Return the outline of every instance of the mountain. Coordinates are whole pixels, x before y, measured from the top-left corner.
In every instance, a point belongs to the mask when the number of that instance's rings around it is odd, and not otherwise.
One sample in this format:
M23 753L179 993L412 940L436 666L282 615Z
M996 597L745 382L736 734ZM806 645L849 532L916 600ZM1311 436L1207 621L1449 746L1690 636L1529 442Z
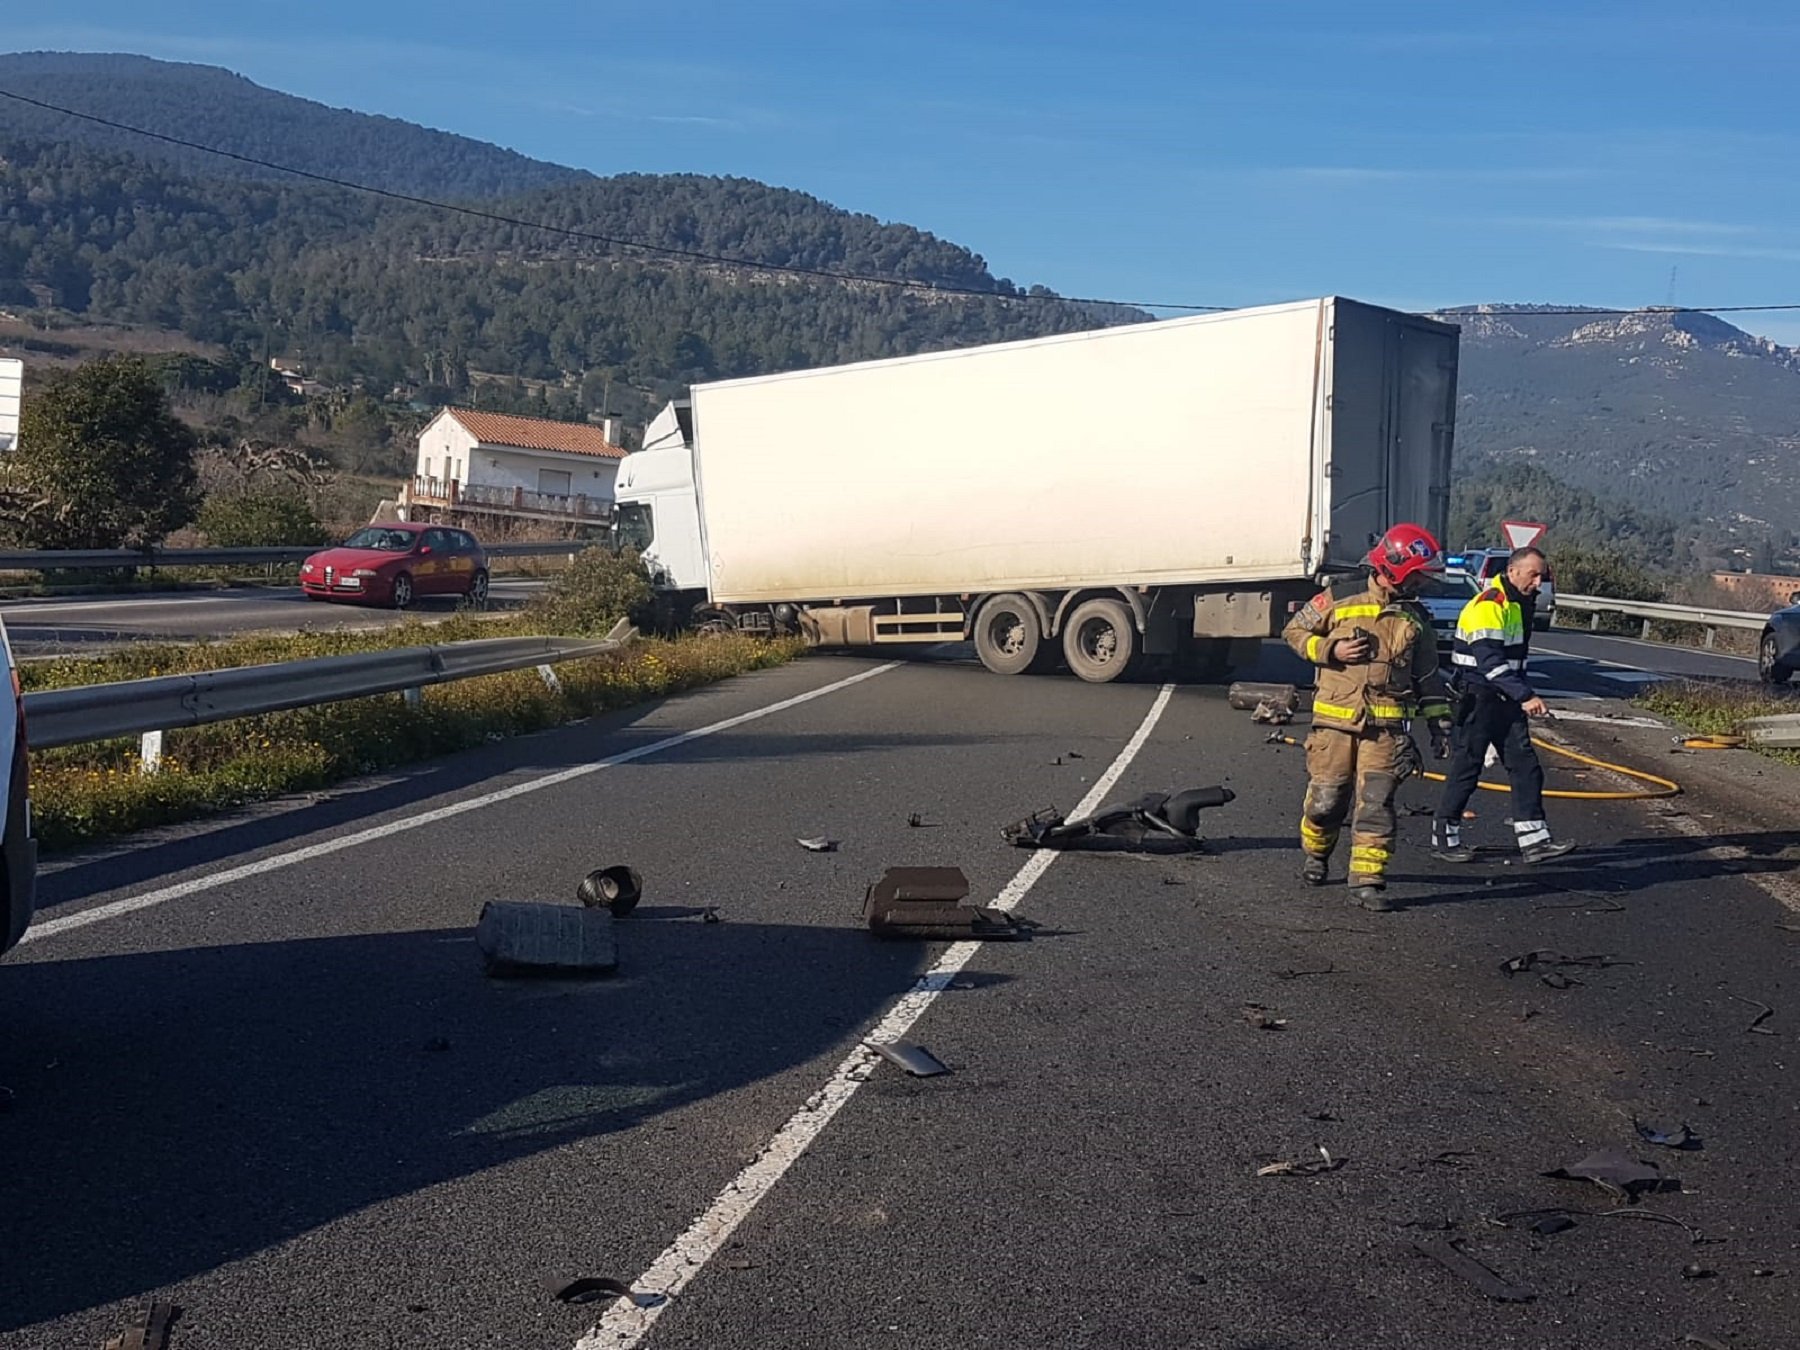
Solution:
M0 55L0 89L172 137L392 191L455 198L494 197L591 177L582 171L540 161L486 143L388 117L348 111L267 89L224 69L121 54L34 52ZM0 127L19 139L50 141L146 158L180 172L202 177L294 182L291 176L57 114L0 98Z
M1564 482L1653 516L1706 525L1727 536L1783 538L1800 515L1800 352L1744 332L1712 315L1663 311L1621 315L1590 311L1545 313L1555 308L1487 305L1448 310L1440 316L1462 327L1456 456L1463 472L1479 475L1495 465L1531 465Z

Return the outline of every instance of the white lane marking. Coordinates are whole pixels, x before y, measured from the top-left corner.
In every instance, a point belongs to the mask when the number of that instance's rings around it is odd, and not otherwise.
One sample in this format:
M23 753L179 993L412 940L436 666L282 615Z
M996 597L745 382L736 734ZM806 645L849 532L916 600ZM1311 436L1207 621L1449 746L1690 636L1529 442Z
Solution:
M1736 661L1754 665L1756 658L1701 648L1690 648L1620 637L1606 637L1606 641L1625 643L1664 653L1688 653L1709 658ZM1532 655L1541 654L1582 661L1623 670L1641 670L1639 667L1598 657L1533 645Z
M610 756L350 834L36 924L25 932L21 945L301 863L452 818L642 758L767 717L839 691L899 667L899 662L890 662L821 687L733 717Z
M724 1187L708 1209L677 1237L632 1285L637 1298L615 1300L595 1328L577 1342L574 1350L624 1350L641 1342L662 1314L847 1103L880 1061L864 1042L889 1043L900 1040L981 947L977 941L954 943L839 1064L821 1089L811 1095L777 1131L756 1158ZM1172 696L1174 685L1164 685L1132 738L1074 811L1071 819L1086 815L1100 805L1149 738ZM1036 851L992 903L993 908L1012 910L1059 855L1054 850Z

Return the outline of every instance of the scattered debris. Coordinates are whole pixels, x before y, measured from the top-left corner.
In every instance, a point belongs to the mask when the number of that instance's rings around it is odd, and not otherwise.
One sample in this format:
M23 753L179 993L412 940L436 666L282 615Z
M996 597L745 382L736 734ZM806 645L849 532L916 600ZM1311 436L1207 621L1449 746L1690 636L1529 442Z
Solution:
M1577 1162L1541 1175L1557 1179L1590 1181L1629 1203L1640 1190L1679 1190L1681 1184L1675 1178L1665 1179L1655 1165L1635 1161L1618 1150L1604 1149L1591 1154Z
M447 1038L439 1036L428 1039L423 1046L425 1051L433 1053L447 1052L451 1047L451 1043Z
M1334 1158L1321 1144L1317 1148L1320 1158L1316 1160L1278 1161L1259 1168L1255 1175L1259 1177L1280 1176L1311 1176L1337 1170L1347 1162L1347 1158Z
M179 1315L179 1309L168 1301L155 1300L134 1310L123 1333L102 1343L102 1350L164 1350L168 1347L173 1326Z
M922 814L916 812L908 815L907 824L909 828L926 828L927 824Z
M1276 977L1285 980L1292 980L1300 978L1318 976L1327 976L1337 973L1334 964L1329 964L1325 967L1320 969L1306 969L1286 968L1273 972Z
M744 1271L758 1268L758 1263L749 1257L734 1257L727 1260L725 1264L728 1269Z
M1472 1284L1488 1299L1503 1302L1530 1302L1535 1296L1531 1291L1511 1283L1454 1245L1453 1240L1438 1238L1412 1239L1414 1249L1437 1262L1453 1274Z
M1302 747L1304 743L1299 739L1291 735L1279 732L1271 732L1265 738L1264 743L1279 746L1283 745L1297 747Z
M1058 849L1099 842L1138 845L1152 838L1172 840L1193 848L1204 847L1198 831L1199 813L1234 801L1236 793L1222 785L1170 793L1148 793L1131 802L1108 805L1088 817L1070 821L1053 807L1041 810L1004 828L1001 835L1017 847Z
M1181 878L1165 876L1161 880L1161 884L1165 886L1181 886L1187 883Z
M1487 1222L1506 1229L1521 1219L1532 1219L1534 1231L1546 1220L1554 1217L1621 1218L1637 1219L1678 1227L1687 1232L1694 1245L1708 1241L1699 1230L1675 1216L1636 1207L1597 1211L1565 1207L1511 1212L1488 1218Z
M1543 1236L1549 1236L1572 1229L1575 1225L1573 1220L1565 1213L1546 1214L1537 1219L1531 1226L1534 1233Z
M1711 1337L1690 1333L1683 1337L1683 1345L1698 1345L1704 1350L1729 1350L1723 1343Z
M1690 1264L1683 1267L1681 1271L1681 1277L1685 1280L1699 1280L1717 1277L1717 1272L1697 1264Z
M1758 1267L1753 1269L1751 1273L1754 1277L1763 1278L1775 1276L1778 1272L1775 1269L1766 1267Z
M586 1304L614 1298L633 1298L634 1292L628 1284L613 1278L588 1276L571 1279L552 1277L544 1282L553 1299L569 1304Z
M475 941L484 958L487 975L495 977L524 976L595 976L615 973L618 964L612 926L614 920L610 910L551 904L490 901L483 905L475 930Z
M1774 925L1779 929L1786 931L1800 933L1800 924L1794 924L1783 922L1778 922Z
M1640 1122L1633 1116L1632 1123L1640 1138L1651 1144L1678 1150L1697 1150L1703 1147L1702 1140L1684 1123L1671 1130Z
M723 922L716 906L704 906L700 916L703 924L718 924Z
M1299 708L1299 691L1296 685L1278 683L1235 682L1228 687L1227 696L1228 706L1237 711L1253 710L1266 703L1291 714Z
M1070 750L1066 752L1066 757L1071 760L1080 760L1085 758L1084 753L1074 750Z
M1474 1159L1480 1155L1474 1150L1445 1150L1433 1156L1430 1161L1435 1164L1454 1167L1466 1166L1465 1159Z
M1745 1029L1749 1033L1768 1035L1778 1035L1773 1029L1762 1027L1761 1023L1773 1014L1774 1008L1755 1000L1735 995L1730 995L1736 1000L1760 1010L1757 1015Z
M839 845L839 841L821 836L812 838L801 838L796 841L802 848L810 852L821 853L837 852Z
M1242 1010L1243 1017L1252 1027L1262 1030L1283 1030L1287 1024L1286 1019L1277 1018L1261 1004L1245 1004Z
M1252 713L1252 723L1283 725L1289 723L1294 715L1292 710L1265 699L1257 704Z
M1575 967L1601 969L1619 965L1634 965L1638 963L1603 954L1570 956L1548 949L1538 949L1508 959L1499 965L1503 973L1510 976L1531 971L1540 967Z
M970 888L964 873L956 867L903 867L887 869L881 879L867 889L863 915L870 930L878 936L952 940L975 939L1015 939L1029 936L1029 929L1015 916L1003 910L961 905Z
M608 910L616 917L624 917L636 907L642 895L642 881L640 875L631 868L622 865L599 869L589 873L578 886L578 898L584 906Z
M1581 981L1576 980L1559 972L1551 971L1540 976L1541 983L1553 989L1564 990L1581 985Z
M888 1042L865 1042L868 1048L911 1075L917 1077L929 1077L950 1073L949 1068L923 1047L912 1043Z
M1340 1121L1340 1117L1330 1111L1310 1112L1308 1118L1317 1122L1324 1122L1335 1123Z

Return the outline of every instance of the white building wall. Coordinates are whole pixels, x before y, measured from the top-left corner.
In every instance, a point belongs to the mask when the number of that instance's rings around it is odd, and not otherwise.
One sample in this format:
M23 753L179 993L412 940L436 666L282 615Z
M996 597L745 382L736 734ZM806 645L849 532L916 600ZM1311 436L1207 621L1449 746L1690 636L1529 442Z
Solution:
M589 456L542 451L511 450L491 448L476 448L469 454L470 476L463 481L476 486L523 490L534 493L542 490L539 470L543 468L570 474L568 494L609 502L613 501L618 462Z
M478 443L473 435L452 417L440 415L420 434L415 471L417 477L439 481L455 480L466 483L472 455Z

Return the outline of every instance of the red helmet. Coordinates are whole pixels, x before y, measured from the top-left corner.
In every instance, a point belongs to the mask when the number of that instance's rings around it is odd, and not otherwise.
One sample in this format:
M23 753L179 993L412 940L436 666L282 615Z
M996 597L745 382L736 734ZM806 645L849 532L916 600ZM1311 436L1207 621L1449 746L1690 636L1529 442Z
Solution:
M1392 526L1379 540L1368 556L1369 565L1390 585L1398 586L1410 577L1421 572L1442 570L1441 548L1431 533L1417 525L1403 523Z

